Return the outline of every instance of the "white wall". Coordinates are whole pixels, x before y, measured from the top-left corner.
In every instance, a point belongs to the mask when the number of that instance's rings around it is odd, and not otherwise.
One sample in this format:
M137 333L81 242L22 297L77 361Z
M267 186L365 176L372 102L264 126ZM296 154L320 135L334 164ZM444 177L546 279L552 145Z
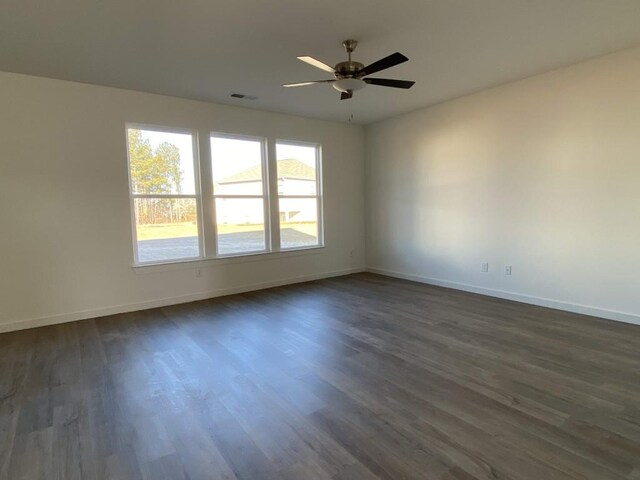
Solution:
M224 293L353 271L364 267L363 129L359 127L175 98L0 72L0 331L69 320L201 298ZM197 129L201 132L217 131L321 143L323 147L323 173L325 197L325 248L311 255L279 254L250 262L222 260L163 271L154 267L143 272L133 270L125 137L125 121ZM202 277L196 277L196 268L202 268Z
M418 280L640 323L640 48L636 48L462 98L369 126L366 130L367 265L372 269ZM513 265L513 276L502 275L505 263ZM480 262L489 261L490 273L480 273Z
M0 72L0 331L196 299L230 292L353 271L364 267L364 189L367 203L367 266L374 270L423 281L640 323L640 49L632 49L422 110L366 127L366 190L363 178L363 128L253 110ZM133 271L124 125L126 121L323 143L326 248L314 255L272 256L249 262L221 260L174 268ZM513 276L502 275L504 264L513 264ZM489 274L479 272L482 261L490 262Z

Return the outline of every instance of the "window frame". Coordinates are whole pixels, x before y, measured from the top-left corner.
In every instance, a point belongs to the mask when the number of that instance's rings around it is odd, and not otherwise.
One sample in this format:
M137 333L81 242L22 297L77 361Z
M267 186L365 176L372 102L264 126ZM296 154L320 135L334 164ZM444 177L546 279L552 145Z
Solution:
M175 127L170 127L132 122L125 122L125 129L126 151L131 226L132 230L133 254L134 266L149 266L163 264L197 261L205 258L204 233L202 199L200 173L201 168L200 163L198 130ZM192 142L194 181L194 194L140 194L134 193L131 169L129 133L132 129L174 134L186 134L191 136ZM197 229L198 237L198 256L173 258L159 261L140 261L137 230L137 222L135 204L136 198L194 199L196 204Z
M209 148L209 164L211 188L211 202L210 207L212 214L213 250L213 254L212 258L230 258L269 253L273 252L272 245L272 241L270 211L271 199L269 184L268 151L268 141L266 137L257 136L215 131L211 131L208 136ZM211 139L215 137L223 139L234 140L256 141L260 143L261 166L262 178L262 195L242 195L216 194L213 178L214 166L213 154L211 150ZM239 199L262 199L263 203L263 219L265 248L261 250L256 250L241 252L235 252L223 254L219 253L219 245L218 224L216 198Z
M280 233L280 219L278 215L278 236L279 240L278 251L285 252L294 251L324 247L324 226L323 203L322 158L322 145L318 143L293 140L288 140L277 138L274 143L274 152L277 152L277 148L278 144L291 146L310 147L315 148L315 169L316 195L280 195L279 191L274 192L277 199L278 213L280 210L280 198L293 198L316 199L317 224L317 235L318 241L315 245L287 247L282 247L282 239ZM275 158L276 170L274 173L276 180L279 178L277 172L277 153L275 153Z
M250 135L197 128L186 128L134 122L125 122L126 157L133 256L133 270L143 272L164 271L183 268L191 268L204 262L219 262L223 264L258 260L265 255L274 258L314 254L325 248L324 206L322 160L322 144L315 142L290 140L268 136ZM131 176L129 141L129 129L191 135L192 140L194 183L194 194L137 194L133 192L133 180ZM199 256L195 256L143 262L139 261L136 209L135 211L135 198L186 198L196 200L196 209ZM213 181L214 162L211 147L212 137L242 140L259 141L261 145L261 158L263 195L240 195L216 194ZM263 209L265 244L265 250L218 254L218 225L216 211L216 198L250 198L263 200ZM279 195L277 169L277 144L315 148L316 184L316 195ZM311 198L316 200L318 237L318 242L312 245L281 248L279 204L281 198Z

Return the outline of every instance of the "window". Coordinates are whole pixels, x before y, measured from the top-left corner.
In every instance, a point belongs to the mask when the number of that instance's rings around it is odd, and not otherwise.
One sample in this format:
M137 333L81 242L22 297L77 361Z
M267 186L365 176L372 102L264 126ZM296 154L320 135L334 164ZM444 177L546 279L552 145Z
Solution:
M207 132L198 143L198 132L160 127L127 124L127 140L135 266L261 254L312 248L322 246L322 195L320 145L314 144L229 134ZM198 156L198 145L211 153L203 159Z
M268 251L268 223L264 221L269 217L266 179L265 144L263 139L213 134L210 139L212 166L213 192L215 200L217 251L218 256L263 252Z
M316 246L320 244L321 238L321 197L319 175L320 150L317 145L278 141L276 145L280 239L280 246L282 250Z
M201 257L201 237L199 233L199 207L195 150L195 135L190 132L162 130L144 127L128 126L127 131L131 206L134 225L135 263L156 263Z

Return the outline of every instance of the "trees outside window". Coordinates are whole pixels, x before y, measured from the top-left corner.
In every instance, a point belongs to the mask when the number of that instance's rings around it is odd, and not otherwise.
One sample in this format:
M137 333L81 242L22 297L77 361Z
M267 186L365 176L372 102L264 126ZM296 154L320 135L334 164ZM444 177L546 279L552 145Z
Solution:
M136 247L137 263L157 262L187 258L199 257L201 253L201 244L198 226L198 202L195 179L194 135L190 133L175 132L140 128L127 128L132 209L135 221Z

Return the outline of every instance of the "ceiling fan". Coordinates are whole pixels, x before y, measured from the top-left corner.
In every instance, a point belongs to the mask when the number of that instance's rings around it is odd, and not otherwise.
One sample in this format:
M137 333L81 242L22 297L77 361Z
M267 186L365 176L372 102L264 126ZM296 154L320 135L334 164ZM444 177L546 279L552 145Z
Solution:
M283 87L296 87L324 83L331 83L333 88L341 92L340 100L351 99L354 91L362 89L368 84L388 87L408 89L414 85L414 81L376 78L367 78L367 76L408 61L407 57L398 52L394 53L365 67L363 63L352 61L351 55L359 43L355 40L349 39L342 43L348 54L348 61L341 62L332 67L310 56L299 56L298 59L335 75L334 79L284 84Z

